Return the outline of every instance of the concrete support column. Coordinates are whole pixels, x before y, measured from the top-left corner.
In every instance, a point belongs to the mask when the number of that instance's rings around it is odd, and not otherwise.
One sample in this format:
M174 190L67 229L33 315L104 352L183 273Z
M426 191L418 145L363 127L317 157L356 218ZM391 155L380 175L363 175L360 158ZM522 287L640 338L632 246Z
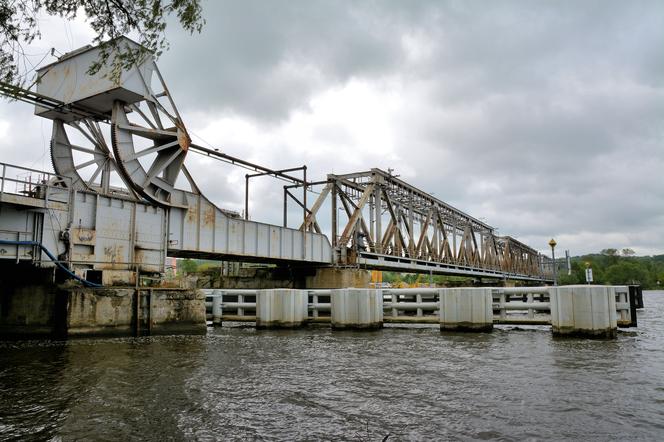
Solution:
M331 325L332 329L341 330L347 329L358 330L371 330L383 328L383 299L382 290L378 289L364 289L348 288L332 290L331 297Z
M552 287L550 291L552 331L554 335L560 335L605 338L615 338L617 334L617 318L615 294L615 289L612 287L592 285L576 285L572 286Z
M440 289L439 293L440 299L440 325L441 331L489 332L493 329L492 293L490 288L451 288L447 289Z
M329 267L317 268L315 276L306 276L305 287L309 289L330 289L352 287L369 287L371 280L371 271L356 269L341 269Z
M256 328L296 328L306 325L308 313L308 300L307 291L303 290L285 289L270 289L257 291L256 300Z
M222 317L223 313L222 309L223 297L223 291L219 290L214 290L212 300L212 319L213 325L218 326L222 325Z

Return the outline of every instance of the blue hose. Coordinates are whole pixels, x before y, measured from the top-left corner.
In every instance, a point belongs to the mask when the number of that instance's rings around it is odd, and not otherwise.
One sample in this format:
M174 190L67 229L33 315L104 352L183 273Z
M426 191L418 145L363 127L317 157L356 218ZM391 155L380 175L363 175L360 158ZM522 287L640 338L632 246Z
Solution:
M4 240L0 240L0 245L30 246L36 246L48 256L51 261L62 270L72 278L80 282L87 287L98 288L104 287L102 285L94 283L80 277L71 271L59 262L55 256L45 247L40 243L36 241L22 241Z

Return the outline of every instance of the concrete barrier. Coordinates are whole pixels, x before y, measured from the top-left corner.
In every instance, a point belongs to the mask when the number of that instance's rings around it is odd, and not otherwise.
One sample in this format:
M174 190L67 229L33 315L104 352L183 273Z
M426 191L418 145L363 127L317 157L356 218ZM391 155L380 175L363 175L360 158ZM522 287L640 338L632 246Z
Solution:
M559 335L605 338L615 338L617 334L617 320L615 287L591 285L574 285L572 286L555 287L550 289L551 305L551 319L553 335Z
M307 291L303 290L285 289L269 289L257 291L256 300L256 328L297 328L306 325L308 312L308 300Z
M332 329L341 330L347 329L360 330L370 330L382 328L383 324L383 295L381 289L363 289L349 288L332 290L331 295L331 325Z
M491 332L493 327L492 292L490 288L450 288L448 289L440 289L440 308L439 312L440 316L440 331Z

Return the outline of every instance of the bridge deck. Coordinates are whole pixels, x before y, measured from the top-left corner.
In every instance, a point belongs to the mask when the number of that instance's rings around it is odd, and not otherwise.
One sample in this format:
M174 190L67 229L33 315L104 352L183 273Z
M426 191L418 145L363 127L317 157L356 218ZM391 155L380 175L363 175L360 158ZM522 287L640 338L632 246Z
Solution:
M334 246L318 225L315 215L321 204L320 199L314 205L306 222L298 229L245 220L220 209L201 194L177 190L172 195L174 206L167 208L121 196L108 196L89 191L68 190L65 179L51 173L0 163L0 205L25 208L11 212L7 208L0 220L0 230L7 239L26 238L37 241L46 241L43 245L58 254L68 250L68 263L74 267L121 270L163 271L166 256L269 263L317 267L335 265L368 269L536 281L551 281L550 275L543 271L541 255L510 237L496 237L491 227L437 200L428 200L424 194L418 194L417 207L407 199L416 194L415 189L377 170L352 176L331 176L322 197L329 193L341 202L348 216L348 224L341 235L332 235ZM398 197L391 186L401 186L409 192ZM380 219L386 212L390 216L383 234ZM373 207L370 214L361 211ZM41 261L36 255L32 260Z

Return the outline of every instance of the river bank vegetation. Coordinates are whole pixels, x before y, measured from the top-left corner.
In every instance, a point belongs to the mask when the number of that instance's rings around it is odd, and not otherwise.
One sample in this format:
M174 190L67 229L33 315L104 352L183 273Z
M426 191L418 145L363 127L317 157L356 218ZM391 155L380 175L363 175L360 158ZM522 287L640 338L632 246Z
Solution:
M586 282L585 275L586 268L592 268L594 284L639 284L645 289L658 289L664 286L664 255L646 256L636 256L631 249L624 249L620 251L616 249L606 249L596 254L590 254L571 258L571 275L567 274L567 264L559 261L559 284L580 284Z

